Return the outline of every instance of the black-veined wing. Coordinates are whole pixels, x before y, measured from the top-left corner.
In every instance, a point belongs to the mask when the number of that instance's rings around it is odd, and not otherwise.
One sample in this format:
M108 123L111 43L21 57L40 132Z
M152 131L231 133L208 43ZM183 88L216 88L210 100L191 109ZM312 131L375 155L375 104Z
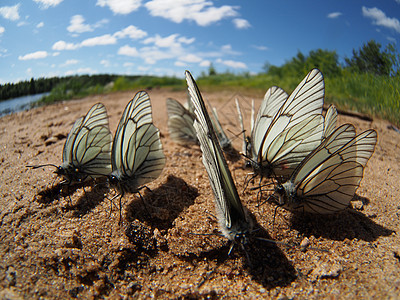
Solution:
M117 188L121 196L126 192L134 193L138 191L139 187L155 179L160 175L165 164L165 158L161 144L159 131L152 122L152 113L150 99L146 92L142 91L137 93L131 101L127 104L120 121L115 134L112 150L112 172L109 178L111 184Z
M171 139L179 144L183 145L198 144L198 140L194 129L193 124L195 118L193 114L181 104L177 101L173 99L169 98L167 100L168 126Z
M348 124L344 124L331 133L316 149L311 152L297 168L289 180L283 184L278 186L276 190L276 195L279 199L278 203L289 210L324 214L333 213L344 209L348 206L356 191L363 176L364 167L374 151L377 139L376 131L372 130L368 130L356 136L354 126Z
M334 105L330 105L325 115L324 131L323 136L325 138L327 137L335 130L337 121L337 111Z
M218 114L216 108L212 107L210 107L212 111L213 117L213 119L210 119L216 133L217 138L222 148L223 149L227 151L231 150L232 146L231 140L228 137L225 133L219 120Z
M251 144L250 137L246 135L246 131L244 127L243 116L238 99L236 98L235 97L235 102L238 115L238 119L241 130L241 133L243 137L242 152L245 156L246 157L250 157L251 155ZM254 110L252 110L252 114L251 119L252 117L251 123L251 127L253 126L253 122ZM254 108L254 99L252 102L252 108Z
M207 171L211 186L214 193L217 213L219 223L224 236L231 240L235 240L244 238L251 228L251 224L249 219L241 202L230 172L220 146L210 118L199 90L190 72L185 72L189 93L195 109L196 120L194 124L200 144L203 155L203 163Z
M106 109L103 104L99 103L93 106L85 116L76 120L68 136L63 149L63 164L57 169L56 173L64 177L69 182L76 182L83 181L88 178L93 178L110 175L111 171L111 150L112 136L109 129L108 118Z
M324 121L322 115L321 116L324 97L324 82L322 74L319 70L313 68L296 88L289 97L285 100L285 93L280 89L275 87L267 97L273 99L265 102L275 105L275 108L266 103L264 108L261 109L252 134L253 166L256 172L267 177L273 175L277 178L287 178L301 161L314 149L318 146L322 138L324 127ZM270 113L262 114L262 110Z

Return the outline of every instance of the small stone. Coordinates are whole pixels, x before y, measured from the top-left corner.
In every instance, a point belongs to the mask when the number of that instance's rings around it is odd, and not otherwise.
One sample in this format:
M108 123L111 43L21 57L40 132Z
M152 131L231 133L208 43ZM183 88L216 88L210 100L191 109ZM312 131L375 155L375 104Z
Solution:
M15 286L16 284L16 279L17 275L15 269L11 266L7 269L6 274L6 281L7 281L9 286Z
M362 201L358 200L354 201L352 201L351 204L353 208L353 209L358 210L363 210L363 205L364 205Z
M301 241L300 246L302 251L305 251L306 249L310 244L310 242L308 238L306 237Z

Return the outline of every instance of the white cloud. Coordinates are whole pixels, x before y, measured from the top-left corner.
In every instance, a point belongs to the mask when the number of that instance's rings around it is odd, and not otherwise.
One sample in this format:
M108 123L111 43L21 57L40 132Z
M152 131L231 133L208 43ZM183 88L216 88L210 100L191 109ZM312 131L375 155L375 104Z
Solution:
M15 21L20 19L19 12L18 12L20 5L20 3L17 4L13 6L6 6L0 7L0 14L3 18L11 20L11 21Z
M247 65L245 63L237 61L229 60L216 59L218 60L215 62L223 64L229 67L237 69L238 68L247 69Z
M106 35L90 38L85 40L80 43L80 46L83 47L89 47L101 45L105 45L116 44L117 40L115 37L109 34L104 34Z
M68 60L64 63L59 66L64 67L69 65L73 65L79 63L79 61L75 59L70 59Z
M125 62L123 65L123 67L133 67L134 65L134 63L130 62Z
M191 63L198 63L202 61L202 60L199 56L192 54L187 54L187 55L180 57L180 61Z
M177 61L173 64L176 66L181 67L186 67L187 65L188 64L181 61Z
M105 67L110 67L111 65L110 61L104 59L100 61L100 64L104 66Z
M103 7L108 6L113 13L116 14L128 14L132 12L137 10L141 5L142 0L98 0L96 4L98 6L99 6Z
M265 46L259 45L252 45L252 47L258 50L263 51L267 51L269 48Z
M179 39L178 37L178 42L186 44L190 44L194 42L195 40L195 38L191 38L181 37Z
M57 42L53 44L52 49L55 50L61 51L64 50L74 50L80 47L79 46L79 45L72 43L68 43L64 41L57 41Z
M250 23L247 20L239 18L235 18L237 19L233 19L233 21L232 21L237 29L246 29L251 27Z
M122 30L115 33L114 34L115 37L118 38L124 38L128 36L129 37L132 39L139 39L144 37L147 36L147 32L144 31L132 25L130 25Z
M211 61L207 60L203 60L199 65L202 67L209 67L211 65Z
M1 26L0 27L0 36L5 32L5 28Z
M63 0L34 0L35 2L39 4L42 9L46 9L50 7L54 7L60 4Z
M397 32L400 33L400 22L399 20L395 18L391 18L387 17L385 13L381 10L375 7L373 8L368 8L363 6L362 8L362 12L363 16L372 19L374 25L382 26L388 28L393 29Z
M134 26L128 26L122 30L115 33L113 35L109 34L104 35L86 39L79 43L68 43L62 40L57 42L53 44L52 49L60 51L63 50L74 50L83 47L90 47L102 45L109 45L116 44L119 38L129 37L133 39L137 39L143 37L147 35L147 33L139 29Z
M108 23L109 22L107 19L103 19L99 21L92 25L83 23L86 21L82 15L75 15L71 17L70 24L67 28L68 31L72 33L77 33L90 32L94 30L96 28L100 27L104 24Z
M206 0L154 0L146 2L145 6L150 12L151 16L159 16L177 23L181 23L185 20L190 20L194 21L201 26L207 26L228 17L234 17L238 15L237 11L238 7L226 5L218 7L213 6L213 2Z
M19 56L18 59L20 60L24 60L39 59L46 58L48 55L47 51L35 51L37 52L29 53L23 56Z
M124 47L119 48L118 53L119 55L123 55L127 56L136 57L140 55L135 47L131 47L128 45L122 46Z
M70 24L67 28L68 31L71 32L81 33L86 32L93 31L93 30L92 26L88 24L84 24L85 19L84 19L82 15L75 15L71 17Z
M78 74L93 74L98 73L97 70L94 70L89 67L85 68L79 68L76 70L69 70L65 72L65 74L66 76Z
M340 12L331 12L333 13L329 13L327 16L327 18L333 19L337 18L343 14Z
M42 28L44 26L44 22L41 22L37 24L36 27L37 28Z

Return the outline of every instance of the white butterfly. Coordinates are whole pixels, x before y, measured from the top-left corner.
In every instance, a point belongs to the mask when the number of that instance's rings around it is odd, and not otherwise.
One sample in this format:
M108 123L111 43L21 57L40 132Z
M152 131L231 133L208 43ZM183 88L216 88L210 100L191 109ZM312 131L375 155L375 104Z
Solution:
M324 120L322 114L321 116L324 97L324 82L322 73L316 69L312 69L308 74L296 88L289 97L284 90L278 87L273 87L268 90L260 107L251 136L252 160L253 169L258 174L264 177L274 176L275 178L280 179L289 177L298 164L314 149L319 145L323 137L324 127Z
M252 226L252 224L241 202L230 172L226 162L215 132L210 118L199 90L190 72L186 71L185 73L191 100L193 102L196 119L194 124L200 144L203 155L203 163L207 171L211 186L214 193L217 214L220 227L222 232L225 237L232 241L244 241Z
M161 144L159 131L154 125L152 119L152 113L150 99L146 92L142 91L137 93L131 101L127 105L124 111L116 131L113 142L111 162L112 162L112 172L109 177L109 182L116 188L120 195L120 210L121 208L121 199L125 193L135 193L139 192L139 188L145 184L157 178L161 173L165 164L165 158Z
M377 140L377 134L375 130L368 130L356 136L354 125L348 124L344 124L332 132L316 149L311 152L295 170L288 181L282 184L278 184L275 193L272 197L278 200L278 204L291 211L298 211L324 214L333 213L344 209L348 206L356 191L363 176L363 171L366 164L373 153Z
M239 123L243 137L242 152L245 156L246 157L251 157L252 153L251 144L251 137L246 135L246 131L244 127L243 117L239 102L237 98L235 98L236 109L237 109ZM254 100L252 100L251 122L251 131L253 130L254 122ZM250 166L252 165L247 163L249 162L246 162L245 167Z
M70 184L84 181L90 178L95 178L104 176L108 176L111 172L111 150L112 136L109 127L107 112L103 104L98 103L93 105L86 115L76 120L70 132L67 137L63 150L63 162L61 166L56 166L51 164L29 167L37 168L49 165L57 167L56 174L64 178L66 183Z
M172 139L179 144L184 145L198 144L198 140L194 129L193 124L195 117L192 113L176 100L169 98L167 100L168 126L171 139Z

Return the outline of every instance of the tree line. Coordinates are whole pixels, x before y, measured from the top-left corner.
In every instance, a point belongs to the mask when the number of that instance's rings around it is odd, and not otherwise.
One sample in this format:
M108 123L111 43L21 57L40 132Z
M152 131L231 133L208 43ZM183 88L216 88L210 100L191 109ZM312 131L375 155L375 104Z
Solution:
M31 78L31 80L18 82L19 83L8 83L0 86L0 101L23 96L44 93L52 91L53 89L62 87L64 89L74 93L84 88L100 85L105 85L116 79L119 75L105 74L99 74L97 75L79 75L62 77L40 78L37 79Z
M353 49L351 58L344 58L344 63L340 63L336 51L332 51L319 49L310 51L308 55L304 55L302 52L298 51L297 55L280 67L272 65L266 62L263 67L264 72L270 75L274 75L282 78L290 74L291 76L296 75L300 77L313 68L319 68L325 75L331 77L340 75L344 69L359 74L370 74L378 76L387 76L394 77L400 75L400 56L395 44L391 43L382 49L382 45L373 40L371 40L358 49Z

